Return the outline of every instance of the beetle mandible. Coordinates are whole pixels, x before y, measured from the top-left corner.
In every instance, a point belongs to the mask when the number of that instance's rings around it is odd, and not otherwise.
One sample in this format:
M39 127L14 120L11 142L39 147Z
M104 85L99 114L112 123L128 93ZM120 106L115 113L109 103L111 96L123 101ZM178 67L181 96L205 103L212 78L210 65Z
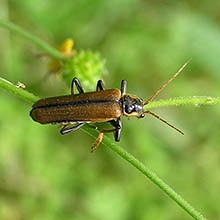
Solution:
M121 122L121 116L143 118L146 114L150 114L173 128L180 133L184 133L154 113L148 110L144 111L143 107L153 100L185 67L190 61L189 60L164 84L145 102L144 102L139 98L133 95L126 94L126 80L122 80L121 85L121 90L117 89L111 89L105 90L104 85L102 80L98 80L96 88L96 92L91 92L85 93L80 81L76 77L72 79L71 90L71 95L48 98L41 99L34 104L30 114L33 120L42 124L55 124L59 123L63 125L59 133L65 134L78 129L87 123L106 122L110 123L113 127L113 129L105 130L107 129L102 129L99 134L96 141L91 150L93 152L102 141L104 133L110 132L114 132L115 141L120 141L121 131L122 127ZM79 93L74 95L74 83ZM69 124L73 124L75 125L69 128Z

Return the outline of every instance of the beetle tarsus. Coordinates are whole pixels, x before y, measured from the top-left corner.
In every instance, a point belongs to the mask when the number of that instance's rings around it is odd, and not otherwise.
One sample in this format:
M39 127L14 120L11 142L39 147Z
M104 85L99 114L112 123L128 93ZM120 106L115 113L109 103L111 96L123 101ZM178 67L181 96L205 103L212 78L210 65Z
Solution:
M100 132L95 142L91 148L91 152L93 153L97 148L102 141L104 133L102 132Z
M104 133L106 133L115 132L116 130L116 128L108 130L103 129L101 130L95 142L91 148L91 152L94 152L100 144L102 141Z

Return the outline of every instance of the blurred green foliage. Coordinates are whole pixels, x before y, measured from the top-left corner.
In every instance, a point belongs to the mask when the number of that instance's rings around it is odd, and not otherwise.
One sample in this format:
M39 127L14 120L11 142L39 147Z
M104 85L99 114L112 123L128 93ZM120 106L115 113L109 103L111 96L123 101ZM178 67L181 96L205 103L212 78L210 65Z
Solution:
M101 58L100 54L98 52L94 52L90 50L79 50L81 51L77 51L75 55L67 60L68 61L64 62L63 66L60 71L59 71L62 76L63 74L63 78L66 82L68 86L70 86L73 78L74 76L78 78L83 86L88 89L94 90L94 86L100 78L101 74L106 73L105 62L105 60Z
M104 1L99 0L89 1L55 1L4 0L0 1L0 13L2 18L10 20L56 47L68 37L74 38L76 49L89 49L100 52L101 57L105 58L108 71L104 78L106 88L119 87L122 79L128 80L128 92L140 96L145 100L183 64L188 58L192 57L192 61L183 72L158 98L199 95L219 96L219 87L220 77L219 70L220 40L219 1L215 0L210 3L206 1L143 1L138 0ZM116 155L101 145L95 154L90 154L90 147L94 140L80 130L65 136L61 136L56 126L49 125L43 126L33 122L29 116L31 106L1 90L0 97L0 219L79 219L111 220L136 219L140 220L151 219L165 220L176 219L184 220L191 218L149 181ZM156 172L179 193L210 219L220 219L219 203L220 135L220 113L219 106L200 107L196 106L157 109L158 114L185 132L184 137L160 122L149 116L142 120L123 119L123 130L120 144ZM27 89L42 97L61 95L69 93L70 89L59 77L48 75L47 64L49 60L38 57L42 53L32 44L0 28L0 75L13 82L22 81Z

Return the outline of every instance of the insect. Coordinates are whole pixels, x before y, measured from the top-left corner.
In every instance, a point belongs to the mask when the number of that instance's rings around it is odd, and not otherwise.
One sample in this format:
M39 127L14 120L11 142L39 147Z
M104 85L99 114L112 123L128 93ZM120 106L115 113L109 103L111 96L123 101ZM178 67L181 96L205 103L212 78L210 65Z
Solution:
M71 95L48 98L41 99L34 104L30 114L33 120L42 124L55 124L60 123L62 126L60 133L65 134L78 129L87 123L106 122L110 123L114 128L108 130L102 129L99 134L96 141L91 150L93 152L102 141L104 133L113 132L114 134L115 141L120 141L122 125L120 116L143 118L146 114L150 114L173 128L180 133L184 133L154 113L148 110L144 111L143 107L153 100L185 67L190 61L189 59L168 81L164 84L145 102L136 96L127 94L126 91L127 84L126 80L122 80L121 85L121 90L117 89L111 89L105 90L102 79L97 82L96 91L85 93L80 81L76 77L72 79L71 90ZM79 92L78 95L74 93L74 84ZM70 124L74 124L71 128Z

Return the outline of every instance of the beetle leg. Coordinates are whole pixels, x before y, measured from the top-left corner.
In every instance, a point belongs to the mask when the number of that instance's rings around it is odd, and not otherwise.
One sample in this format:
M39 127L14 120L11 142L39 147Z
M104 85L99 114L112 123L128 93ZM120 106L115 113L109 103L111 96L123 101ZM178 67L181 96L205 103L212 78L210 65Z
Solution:
M64 125L60 131L61 134L63 135L68 133L72 131L74 131L78 129L84 125L86 123L78 123L78 124L72 127L68 128L66 127L69 125Z
M94 152L102 141L104 133L115 132L116 130L117 129L112 129L108 130L102 129L99 134L95 142L91 148L91 152Z
M120 117L116 120L118 121L112 120L108 122L111 123L112 126L116 128L115 132L114 133L115 141L118 142L120 141L121 132L122 126Z
M117 129L116 127L116 130L114 134L115 138L115 141L118 142L120 141L121 132L122 126L120 117L119 117L116 122L118 127Z
M126 93L127 81L126 80L122 80L121 85L121 96L125 95Z
M71 94L74 95L74 82L76 86L76 87L79 92L80 93L84 93L84 90L79 80L77 79L79 78L74 77L72 81L71 88Z
M101 80L100 79L97 83L96 90L97 91L105 90L103 81Z

